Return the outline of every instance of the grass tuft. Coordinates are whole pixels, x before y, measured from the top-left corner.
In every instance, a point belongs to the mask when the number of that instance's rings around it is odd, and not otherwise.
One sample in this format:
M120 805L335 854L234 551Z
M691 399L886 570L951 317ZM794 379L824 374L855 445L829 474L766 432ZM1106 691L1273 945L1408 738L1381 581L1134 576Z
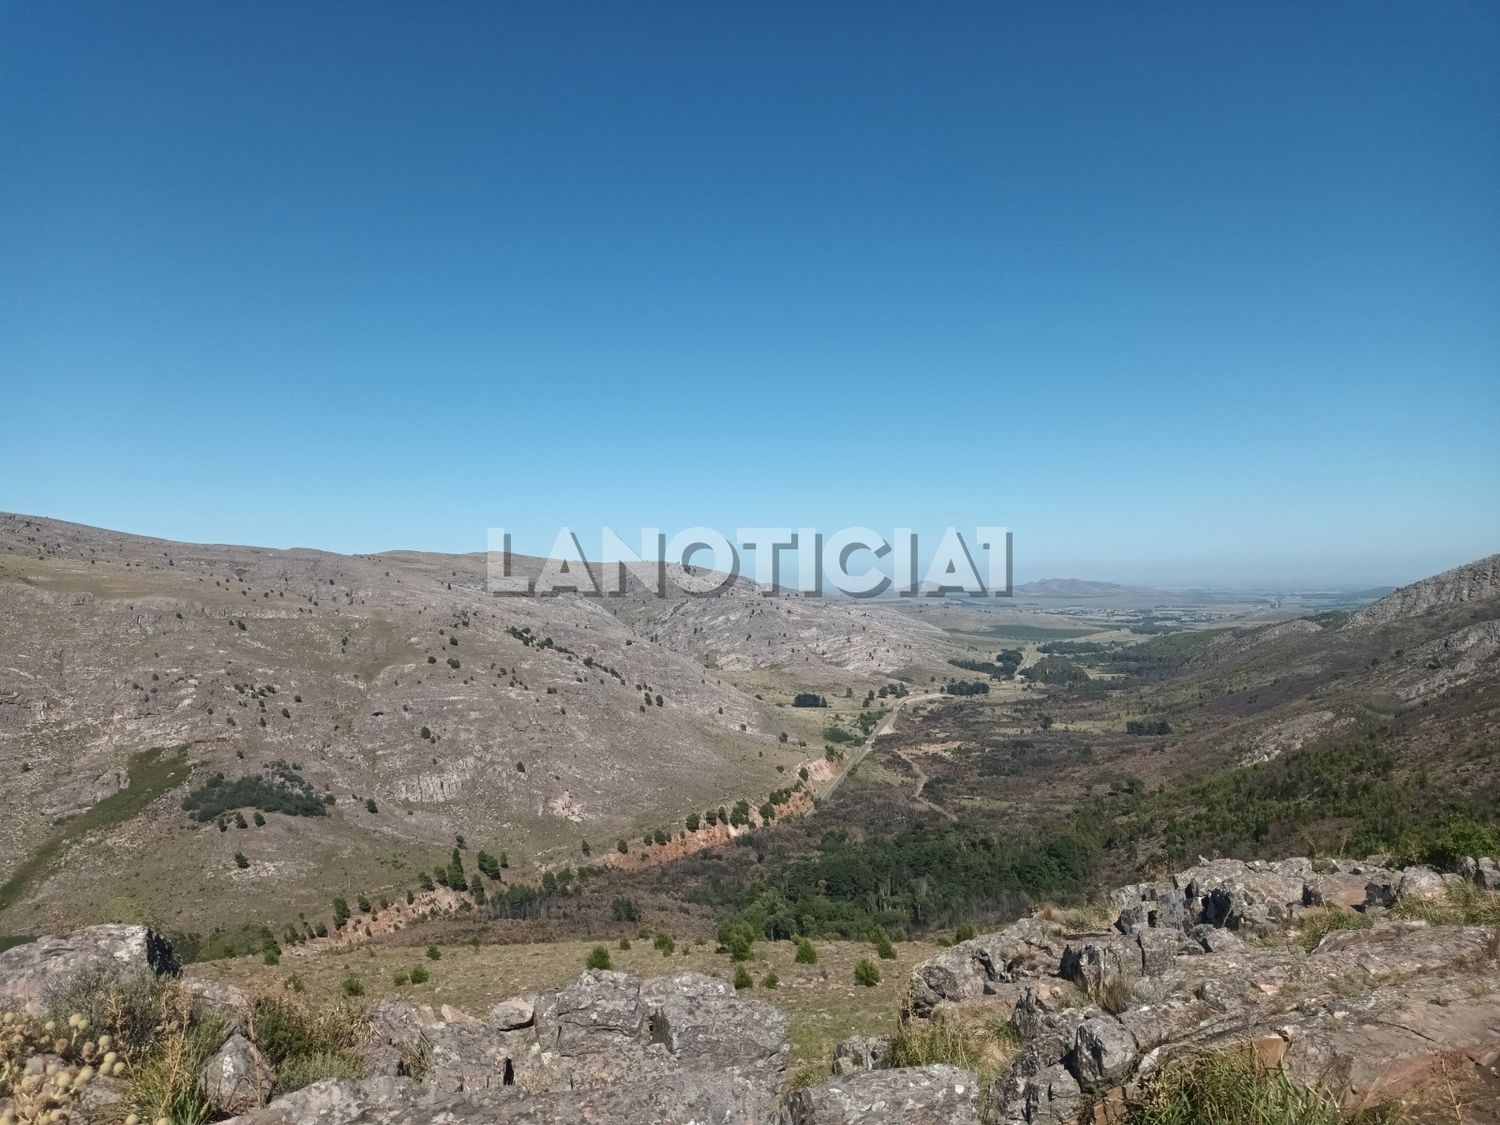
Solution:
M1337 1101L1318 1090L1294 1084L1278 1067L1267 1067L1248 1046L1199 1055L1168 1065L1147 1080L1127 1105L1123 1125L1337 1125L1350 1119L1341 1114ZM1405 1117L1396 1109L1386 1108L1363 1111L1354 1120L1363 1125L1398 1125Z

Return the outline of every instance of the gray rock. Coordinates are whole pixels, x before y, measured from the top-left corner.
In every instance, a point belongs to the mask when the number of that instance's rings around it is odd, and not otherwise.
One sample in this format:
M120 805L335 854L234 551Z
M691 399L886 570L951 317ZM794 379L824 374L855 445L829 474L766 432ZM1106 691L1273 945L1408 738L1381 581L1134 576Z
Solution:
M491 1008L488 1018L489 1026L499 1031L509 1031L532 1026L535 1019L535 1003L531 997L518 997L503 1001Z
M731 996L696 997L691 995L668 996L653 1012L651 1021L653 1042L662 1044L676 1061L689 1066L728 1073L762 1075L778 1086L785 1071L788 1051L786 1017L769 1003L739 1000Z
M1194 928L1192 937L1200 943L1206 953L1218 953L1239 951L1245 947L1245 942L1233 931L1207 925L1200 925Z
M241 1114L265 1104L274 1086L274 1072L262 1053L243 1035L235 1032L203 1066L201 1077L205 1098L217 1111L227 1114Z
M205 1018L222 1020L229 1031L246 1031L250 1025L252 1006L249 996L239 988L211 979L184 973L183 984L191 1000L194 1016L199 1019Z
M1483 857L1476 860L1476 869L1474 880L1480 887L1491 890L1500 891L1500 863L1491 858Z
M1171 881L1131 884L1114 892L1110 897L1111 905L1119 912L1114 925L1121 932L1131 932L1144 928L1165 928L1183 930L1188 924L1185 894Z
M1105 1014L1085 1020L1077 1029L1072 1060L1070 1068L1082 1089L1089 1092L1097 1092L1117 1084L1132 1072L1138 1053L1138 1046L1134 1036L1119 1020Z
M170 941L144 926L113 924L84 928L65 938L45 937L0 953L0 997L29 1015L44 1015L50 996L86 974L126 975L140 971L175 974L181 967Z
M1378 877L1367 882L1365 890L1363 909L1383 910L1395 905L1396 899L1396 885L1390 878Z
M1060 1063L1042 1064L1033 1052L1026 1051L1013 1060L1011 1068L996 1078L988 1090L989 1120L995 1125L1075 1125L1083 1105L1083 1095L1073 1074Z
M1447 886L1442 875L1430 867L1422 866L1414 866L1403 869L1395 893L1396 902L1406 900L1424 902L1443 901L1447 896Z
M864 1072L795 1091L789 1097L779 1119L781 1125L979 1125L977 1078L971 1072L946 1065Z
M913 970L905 1003L905 1012L920 1017L927 1017L939 1003L965 1003L996 992L998 986L1053 972L1065 943L1059 925L1035 918L1027 918L1014 923L998 933L982 936L956 945L921 963Z
M833 1054L832 1075L841 1077L867 1070L879 1069L885 1066L891 1051L891 1038L884 1036L855 1036L843 1040L836 1044Z

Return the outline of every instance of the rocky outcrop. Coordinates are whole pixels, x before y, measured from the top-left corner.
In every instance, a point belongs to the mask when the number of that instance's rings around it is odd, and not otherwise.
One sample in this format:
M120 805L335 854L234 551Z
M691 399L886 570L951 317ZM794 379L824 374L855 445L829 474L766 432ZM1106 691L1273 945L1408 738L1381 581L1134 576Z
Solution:
M775 1118L788 1055L785 1017L769 1004L739 999L725 981L695 973L645 980L614 972L589 972L557 993L502 1002L483 1020L448 1009L439 1012L399 1000L384 1001L372 1013L365 1079L321 1082L238 1119L246 1125L313 1120L323 1123L440 1120L459 1122L633 1122L694 1120L732 1125L764 1125Z
M890 1056L892 1040L885 1036L855 1036L841 1041L835 1046L832 1063L832 1072L837 1078L865 1071L884 1068Z
M51 996L70 983L90 973L129 973L145 969L160 974L176 974L181 967L170 941L144 926L112 924L84 928L67 937L44 937L0 953L0 999L28 1015L44 1015Z
M1005 996L1013 1002L1021 994L1014 982L1054 967L1065 945L1061 926L1035 917L1019 921L999 932L956 944L917 967L911 979L905 1011L919 1017L929 1015L939 1003L959 1004L985 997Z
M205 1064L200 1075L205 1098L221 1114L240 1114L265 1104L274 1086L274 1074L270 1065L258 1049L242 1034L235 1032Z
M779 1120L779 1125L964 1125L979 1125L977 1079L973 1073L950 1066L926 1067L868 1071L792 1093Z
M1454 606L1500 597L1500 553L1450 570L1401 588L1355 613L1349 623L1356 626L1382 624L1399 618L1415 616Z
M1163 880L1120 889L1113 898L1119 914L1109 931L1065 936L1052 970L1012 966L1002 996L983 973L958 971L976 959L949 949L913 971L908 1010L917 1019L954 1003L1008 1020L1023 1046L988 1092L986 1121L1008 1125L1074 1122L1085 1104L1118 1101L1165 1064L1193 1053L1250 1044L1264 1062L1281 1067L1296 1082L1322 1088L1352 1110L1400 1097L1443 1068L1493 1065L1500 1057L1500 938L1493 927L1396 920L1386 909L1409 904L1419 914L1444 904L1467 883L1484 889L1496 868L1490 859L1470 859L1454 874L1423 867L1394 870L1377 858L1365 861L1205 862ZM1020 924L965 945L1006 949L1038 933L1034 925ZM1313 921L1331 931L1307 953L1300 936Z

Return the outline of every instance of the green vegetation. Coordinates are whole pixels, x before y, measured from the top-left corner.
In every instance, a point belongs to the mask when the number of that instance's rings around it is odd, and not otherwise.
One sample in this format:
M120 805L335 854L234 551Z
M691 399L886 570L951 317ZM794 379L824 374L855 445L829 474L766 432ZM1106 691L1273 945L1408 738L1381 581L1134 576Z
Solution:
M1198 855L1290 854L1322 851L1340 854L1392 853L1398 863L1424 862L1449 867L1465 856L1500 852L1500 811L1483 791L1449 788L1402 772L1379 731L1370 730L1361 736L1304 747L1262 764L1224 769L1153 793L1128 789L1086 802L1073 817L1073 826L1110 852L1133 847L1137 863L1180 863Z
M942 691L955 696L968 696L988 694L990 690L990 684L980 681L961 681L953 680L942 686Z
M1078 664L1064 657L1058 656L1045 656L1034 664L1020 671L1020 676L1033 682L1053 684L1063 684L1084 682L1089 679L1088 673Z
M736 990L748 990L754 988L754 980L744 965L739 965L736 968L733 980L733 985Z
M906 934L979 916L1017 915L1034 899L1074 897L1086 890L1093 872L1093 848L1087 840L1071 832L1035 833L1013 842L969 823L913 828L888 837L851 842L845 833L826 833L817 854L789 861L751 888L733 918L767 939L784 940L800 935L866 939L877 927L888 933Z
M854 979L856 984L867 987L873 987L881 981L881 975L877 966L868 959L861 959L854 967Z
M814 693L802 692L795 695L792 703L793 707L802 708L827 708L827 700L822 696Z
M613 966L608 948L602 945L596 945L586 957L586 967L591 970L610 970Z
M1125 1125L1244 1125L1249 1122L1282 1125L1333 1125L1352 1120L1363 1125L1400 1122L1402 1116L1395 1110L1365 1110L1351 1119L1342 1115L1337 1101L1322 1092L1294 1084L1280 1068L1265 1066L1249 1047L1205 1054L1169 1064L1148 1080L1129 1102L1124 1119Z
M1000 653L998 662L982 661L970 659L949 658L948 663L953 666L964 670L988 675L995 679L1012 679L1023 658L1023 654L1018 650L1005 650Z
M1170 734L1172 730L1171 724L1164 720L1149 721L1131 720L1126 722L1125 731L1129 735L1152 736L1162 736Z
M282 760L270 764L257 775L227 780L222 773L216 773L184 798L181 806L198 822L210 822L234 809L255 808L263 812L312 817L327 815L326 801L294 767ZM239 823L243 827L243 817L239 816Z
M1370 929L1374 920L1367 914L1335 907L1324 907L1308 911L1301 919L1299 942L1309 953L1330 933L1341 931Z
M112 828L133 818L157 799L186 782L190 771L185 747L148 749L131 755L127 767L131 785L96 803L85 812L55 825L35 850L18 864L0 888L0 911L6 910L17 902L32 882L45 874L65 849L91 832Z

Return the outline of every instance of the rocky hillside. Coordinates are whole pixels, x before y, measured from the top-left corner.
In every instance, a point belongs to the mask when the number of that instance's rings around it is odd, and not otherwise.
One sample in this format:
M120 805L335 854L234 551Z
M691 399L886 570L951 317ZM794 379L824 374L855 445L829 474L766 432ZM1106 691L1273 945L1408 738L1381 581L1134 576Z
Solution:
M1490 601L1500 597L1500 554L1495 554L1401 588L1357 612L1351 622L1356 625L1373 625L1386 623L1398 618L1415 616L1470 603Z
M744 582L720 599L492 598L485 593L485 558L395 552L365 556L164 542L24 516L0 515L0 760L8 779L0 797L0 932L30 932L91 918L148 919L173 927L203 920L205 902L225 918L325 906L331 892L375 891L444 856L458 835L512 859L518 872L583 860L583 843L611 851L617 839L680 822L688 813L746 798L758 803L818 751L797 745L817 735L824 717L789 708L792 693L808 686L850 706L899 667L941 664L941 634L873 607L765 596ZM256 787L267 824L219 832L213 815L194 821L181 800L215 776ZM190 905L175 891L186 884L200 889Z
M1176 1121L1170 1106L1224 1097L1217 1120L1243 1120L1275 1098L1300 1107L1298 1121L1334 1121L1342 1114L1379 1109L1382 1121L1486 1122L1500 1113L1500 869L1491 858L1469 859L1449 874L1422 867L1393 870L1376 857L1365 860L1216 861L1112 893L1105 925L1051 911L953 946L915 968L901 1029L894 1037L850 1039L837 1046L828 1079L787 1089L787 1021L772 1003L743 999L722 979L693 973L645 980L594 970L557 992L509 999L478 1015L395 1000L315 1016L278 992L253 994L179 970L170 945L142 927L99 927L0 953L0 1120L34 1121L59 1108L82 1124L161 1114L166 1096L178 1110L248 1125L346 1125L427 1121L545 1124L713 1121L730 1125L1019 1125ZM173 1025L116 1027L126 996L151 996L150 1011L186 1013L188 1042L175 1046ZM154 1060L175 1049L187 1059L165 1084ZM51 1011L70 1031L55 1042L37 1031Z

